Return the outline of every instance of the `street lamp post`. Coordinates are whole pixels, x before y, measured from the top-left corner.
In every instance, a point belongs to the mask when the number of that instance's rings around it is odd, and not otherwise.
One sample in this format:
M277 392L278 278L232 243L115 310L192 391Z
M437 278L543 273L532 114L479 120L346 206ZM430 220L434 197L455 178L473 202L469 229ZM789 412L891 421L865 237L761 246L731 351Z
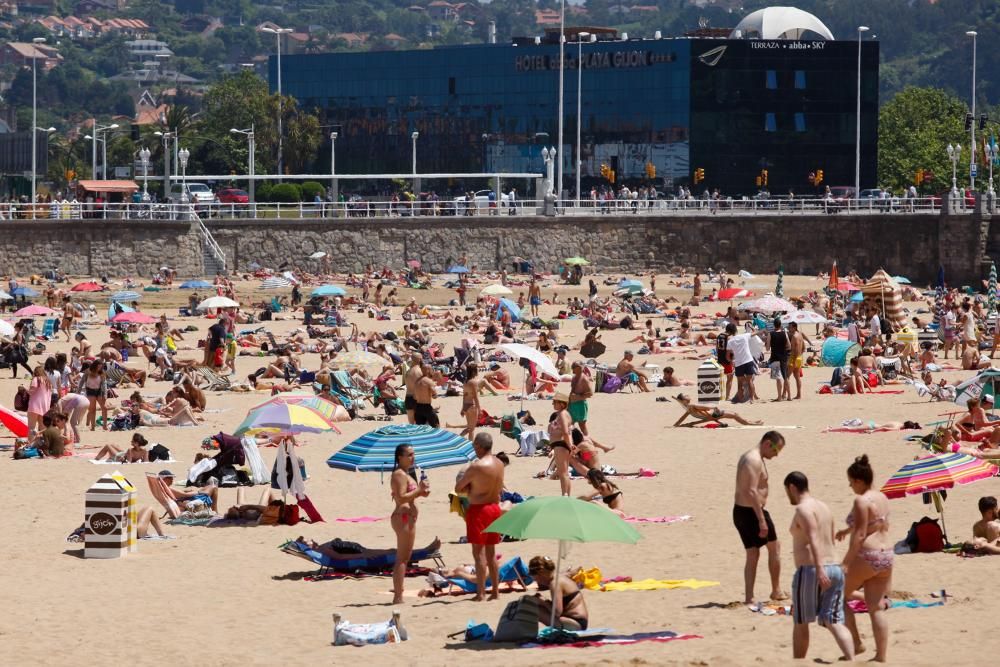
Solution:
M180 201L185 210L185 216L187 213L186 207L190 202L186 185L186 166L187 166L190 153L188 149L182 147L178 154L179 163L182 171L181 186L181 197Z
M337 190L335 162L335 144L339 132L333 131L330 132L331 148L331 170L330 197L333 202L334 210L336 210Z
M576 134L576 208L581 207L581 176L582 164L581 141L582 105L582 46L584 38L592 42L596 42L596 35L586 32L580 32L577 36L578 51L577 64L578 77L577 86L577 111Z
M993 170L994 162L1000 155L1000 147L991 138L991 141L985 145L985 156L988 162L989 174L989 185L988 192L990 207L992 205L995 195L993 177Z
M862 33L869 31L869 27L865 26L857 26L857 33L858 44L857 67L856 113L856 138L855 185L854 198L858 199L860 195L860 175L861 111L861 41Z
M953 199L958 197L957 180L957 163L960 158L961 148L959 144L954 145L950 144L947 147L948 158L952 161L953 171L952 186L951 195Z
M241 130L233 127L230 132L236 134L242 134L248 137L248 150L249 202L255 202L255 126L252 122L251 128Z
M277 161L279 181L280 183L283 172L283 141L282 120L283 110L281 68L281 38L282 34L293 32L291 28L269 27L264 27L260 29L263 32L275 35L277 44L277 82L277 91L279 104L278 113L278 152Z
M106 139L100 136L108 130L115 130L120 126L116 123L101 127L97 125L95 119L93 136L87 134L87 138L94 138L94 143L92 149L92 162L93 178L97 181L97 141L102 142L102 150L103 168L101 180L107 180Z
M563 146L564 104L564 68L565 34L565 0L561 0L560 5L559 59L558 100L558 111L557 144L559 150L562 150ZM558 166L557 175L557 201L562 195L562 187L563 171L561 161Z
M143 186L142 203L149 203L150 199L148 191L148 171L150 156L151 153L147 147L143 147L139 152L140 161L143 168Z
M32 41L32 127L31 188L32 218L35 218L34 206L36 202L37 138L37 59L38 49L35 45L47 41L42 37L36 37Z
M976 53L977 31L970 30L965 33L972 38L972 61L971 104L972 122L970 128L970 191L975 191L975 176L976 146L975 138L976 120Z
M164 183L163 192L164 200L168 199L170 188L170 147L169 149L170 139L176 139L177 133L168 131L167 132L157 131L153 133L162 139L163 144L164 162Z

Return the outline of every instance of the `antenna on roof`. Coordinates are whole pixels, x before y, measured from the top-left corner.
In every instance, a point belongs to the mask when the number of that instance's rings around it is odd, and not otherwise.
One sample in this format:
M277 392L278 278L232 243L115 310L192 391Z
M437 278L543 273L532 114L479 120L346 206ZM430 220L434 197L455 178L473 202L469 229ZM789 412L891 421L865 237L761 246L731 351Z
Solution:
M703 29L708 27L709 25L709 20L707 17L701 16L703 17L699 17L698 22L699 27Z

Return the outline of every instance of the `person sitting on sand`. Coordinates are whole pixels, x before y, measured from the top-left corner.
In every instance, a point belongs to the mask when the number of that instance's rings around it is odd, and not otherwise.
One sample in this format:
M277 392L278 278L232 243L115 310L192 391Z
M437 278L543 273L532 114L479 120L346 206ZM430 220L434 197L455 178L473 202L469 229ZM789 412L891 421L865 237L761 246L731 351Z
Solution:
M763 421L759 420L749 421L734 412L728 412L716 407L700 405L692 402L689 396L685 394L678 394L675 398L686 410L675 423L673 427L691 427L705 423L714 422L724 426L723 420L732 420L742 425L762 425ZM689 416L693 421L684 423Z
M609 452L616 448L613 446L606 446L598 442L588 435L583 434L579 428L573 428L571 435L574 447L573 453L574 457L588 469L600 469L601 467L598 451ZM574 469L578 468L574 465Z
M863 394L867 388L868 393L872 393L872 389L860 370L858 358L856 357L851 359L850 364L850 371L842 376L841 386L846 394Z
M553 591L554 595L545 597L540 593L535 595L538 599L538 614L539 622L547 626L551 622L554 597L555 613L555 627L567 630L586 630L589 623L589 616L582 592L576 582L564 573L555 573L555 563L547 556L535 556L529 561L528 572L537 582L539 591Z
M663 376L658 385L658 386L663 387L693 386L694 382L687 380L682 380L676 377L675 372L673 367L668 366L663 369Z
M961 354L962 370L980 370L988 368L992 365L990 358L980 353L977 347L973 346L968 346Z
M129 449L123 449L110 444L103 447L94 458L99 461L105 458L109 461L114 461L124 463L149 462L149 453L147 449L148 442L146 438L138 433L133 434Z
M199 421L203 421L203 419L195 416L188 401L184 399L179 390L173 389L168 391L164 398L164 406L160 409L159 414L167 419L170 426L197 425Z
M209 508L218 506L218 495L219 487L214 485L202 487L192 487L180 489L173 487L175 476L170 470L161 470L157 476L164 481L167 487L167 491L171 497L180 507L184 511L190 510L197 503L202 503Z
M973 538L971 542L966 542L967 546L976 552L993 555L1000 555L1000 518L998 518L998 502L995 496L984 496L979 499L978 508L981 514L981 518L973 524Z
M626 350L623 358L618 364L614 373L623 380L623 386L627 384L636 384L642 392L649 392L653 391L647 385L648 377L644 372L637 369L633 362L634 356L632 351Z
M598 469L590 469L587 474L587 479L594 489L594 492L579 497L580 500L589 501L602 501L609 509L621 512L623 508L622 492L615 484L608 480L604 472Z

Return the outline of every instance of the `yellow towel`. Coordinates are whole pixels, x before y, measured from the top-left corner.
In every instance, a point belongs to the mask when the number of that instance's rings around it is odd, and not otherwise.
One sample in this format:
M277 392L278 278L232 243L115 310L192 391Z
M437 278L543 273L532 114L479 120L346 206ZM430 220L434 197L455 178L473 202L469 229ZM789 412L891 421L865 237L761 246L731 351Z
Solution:
M612 582L604 585L600 590L607 591L642 590L677 589L682 588L696 589L706 587L716 586L720 583L716 581L706 581L693 579L677 580L665 580L645 579L645 580L629 582Z

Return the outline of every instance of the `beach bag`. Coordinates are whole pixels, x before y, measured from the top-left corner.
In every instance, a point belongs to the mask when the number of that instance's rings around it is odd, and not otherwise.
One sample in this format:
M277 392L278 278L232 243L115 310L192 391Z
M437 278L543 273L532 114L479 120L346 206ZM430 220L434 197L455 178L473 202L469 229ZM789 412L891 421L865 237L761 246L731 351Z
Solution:
M615 375L609 375L606 380L601 390L604 393L609 393L609 394L618 392L622 387L622 379Z
M240 485L235 466L229 465L224 465L219 470L219 486L222 488L231 488Z
M940 552L944 549L945 543L943 531L938 521L925 516L919 521L912 524L907 536L906 541L912 552L919 553L933 553Z
M166 461L170 461L170 450L161 444L155 444L149 449L148 456L148 461L153 462L159 460Z
M13 402L14 409L25 413L28 409L30 398L30 394L24 388L20 388L15 395Z
M510 602L506 607L500 618L492 642L521 642L533 640L537 637L539 621L538 608L538 599L532 595L524 595L517 600Z
M299 508L298 504L286 504L281 507L279 514L279 523L283 525L294 526L300 521Z

